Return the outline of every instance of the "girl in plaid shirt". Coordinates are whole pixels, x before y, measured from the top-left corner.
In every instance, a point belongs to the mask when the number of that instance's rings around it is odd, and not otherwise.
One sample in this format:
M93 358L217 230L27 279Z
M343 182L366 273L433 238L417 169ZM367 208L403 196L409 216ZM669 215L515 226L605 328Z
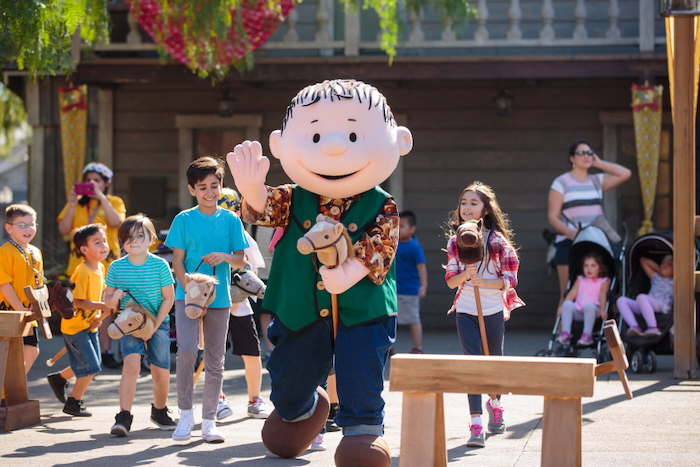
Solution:
M508 320L512 310L524 304L515 291L519 261L516 251L512 244L512 233L507 216L501 209L491 188L480 182L474 182L462 191L457 209L450 215L451 236L447 244L448 261L445 278L448 286L457 290L453 306L447 313L456 312L456 322L462 349L465 355L483 355L474 291L474 285L479 288L489 353L495 355L503 355L504 321ZM482 233L484 238L484 260L478 263L466 265L459 261L455 232L460 224L466 221L483 219ZM482 411L481 394L468 394L471 417L469 447L485 447L485 438L481 419ZM493 395L487 402L486 407L489 414L488 428L491 433L502 433L506 431L499 395Z

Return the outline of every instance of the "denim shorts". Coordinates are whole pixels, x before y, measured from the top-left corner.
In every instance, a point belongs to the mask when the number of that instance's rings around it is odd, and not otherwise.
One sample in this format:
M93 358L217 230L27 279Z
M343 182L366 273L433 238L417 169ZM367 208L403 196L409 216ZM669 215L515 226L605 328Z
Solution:
M62 334L65 344L71 367L77 378L81 378L97 374L101 371L101 354L97 332L91 332L87 329L72 335Z
M555 252L555 256L553 261L554 265L564 265L568 266L569 262L569 253L573 243L572 240L567 238L555 244L556 251Z
M145 347L143 339L134 337L130 335L124 335L120 340L120 346L123 359L128 355L135 353L146 356L148 363L160 368L170 370L170 321L163 321Z

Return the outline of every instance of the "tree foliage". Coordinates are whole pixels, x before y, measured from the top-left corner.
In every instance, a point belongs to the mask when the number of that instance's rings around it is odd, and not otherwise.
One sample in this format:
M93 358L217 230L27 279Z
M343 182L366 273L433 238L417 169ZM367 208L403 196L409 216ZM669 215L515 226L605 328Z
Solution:
M108 41L109 19L105 0L0 0L0 67L14 59L20 69L27 69L32 76L52 74L59 70L70 71L72 65L69 61L72 36L79 26L82 40L89 44ZM202 50L203 37L215 43L226 38L232 26L245 37L241 23L240 6L246 2L256 4L255 0L156 0L160 5L162 23L180 27L189 64L198 64L198 69L193 69L201 76L214 75L221 78L228 71L228 67L221 68L220 63L206 62L202 66L202 55L212 51ZM444 26L450 21L455 27L474 14L468 0L341 0L349 10L372 9L377 13L382 34L381 47L391 59L395 56L400 30L403 25L406 11L417 13L424 7L429 6L441 19ZM233 66L248 68L253 65L250 53L245 59ZM280 11L280 0L267 0L269 8ZM138 1L132 1L138 9ZM298 3L302 0L292 0Z
M24 107L24 103L20 98L1 83L0 84L0 159L7 156L15 142L15 130L26 127L27 117Z

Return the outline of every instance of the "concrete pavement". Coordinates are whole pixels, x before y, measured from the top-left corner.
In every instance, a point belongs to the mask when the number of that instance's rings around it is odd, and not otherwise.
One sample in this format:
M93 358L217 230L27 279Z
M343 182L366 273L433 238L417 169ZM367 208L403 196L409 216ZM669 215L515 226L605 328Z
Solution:
M201 466L223 465L268 466L334 466L333 454L341 437L340 433L328 433L325 437L328 450L324 452L307 452L296 459L280 459L266 451L259 436L264 421L247 418L245 384L240 357L227 356L224 390L232 405L234 415L218 424L227 439L224 444L210 445L198 438L202 411L195 410L196 426L190 443L174 443L169 432L161 432L150 422L151 378L146 372L140 377L133 411L134 421L130 435L125 438L114 437L109 432L118 408L118 388L120 371L107 369L95 379L85 398L86 407L94 414L89 418L73 418L61 412L62 406L55 398L46 381L46 374L67 365L67 356L50 369L44 364L62 345L61 336L41 343L41 355L29 375L30 398L41 400L42 424L0 435L0 466L126 466L151 464ZM655 374L628 374L635 399L626 401L622 387L615 374L603 376L596 383L594 397L583 399L583 466L699 466L700 460L700 380L685 381L673 379L673 356L660 356ZM509 395L503 398L507 433L487 436L485 449L466 448L469 417L465 394L445 394L448 466L524 467L538 466L540 461L542 397ZM398 466L401 419L401 394L386 390L386 437L392 451L392 466ZM532 333L506 329L506 355L532 355L547 344L549 334L541 332ZM425 352L440 354L461 354L456 331L425 331L424 343ZM396 350L401 352L412 348L408 331L400 330ZM175 372L173 368L169 404L177 420L175 394ZM269 377L265 372L262 397L269 400ZM196 400L201 400L202 380L196 389Z

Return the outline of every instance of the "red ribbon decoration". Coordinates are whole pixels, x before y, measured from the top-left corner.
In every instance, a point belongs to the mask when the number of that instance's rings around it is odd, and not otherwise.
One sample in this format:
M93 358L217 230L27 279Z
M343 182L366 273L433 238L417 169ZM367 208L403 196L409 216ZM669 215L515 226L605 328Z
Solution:
M61 111L65 113L75 108L83 110L87 109L86 95L82 90L80 86L71 86L66 88L60 87L58 89L60 93L65 94L71 94L65 98L71 102L71 103L61 107Z

